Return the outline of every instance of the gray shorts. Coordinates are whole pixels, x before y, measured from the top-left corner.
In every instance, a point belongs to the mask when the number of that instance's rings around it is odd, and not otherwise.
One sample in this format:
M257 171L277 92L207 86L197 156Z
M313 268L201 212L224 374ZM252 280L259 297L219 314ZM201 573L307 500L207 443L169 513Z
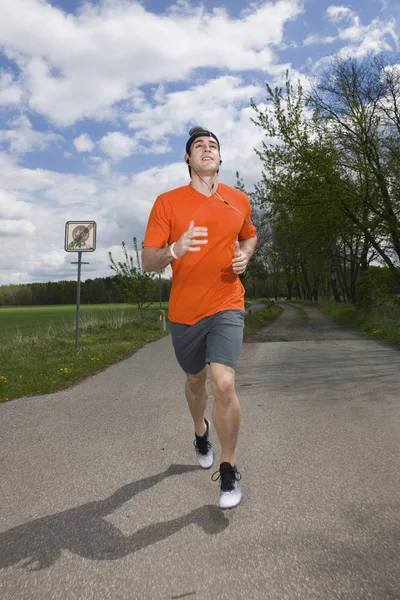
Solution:
M180 324L170 321L169 323L172 340L177 360L184 372L188 374L197 374L203 370L207 363L219 363L236 369L239 361L243 339L244 320L245 312L241 310L225 310L202 319L193 325Z

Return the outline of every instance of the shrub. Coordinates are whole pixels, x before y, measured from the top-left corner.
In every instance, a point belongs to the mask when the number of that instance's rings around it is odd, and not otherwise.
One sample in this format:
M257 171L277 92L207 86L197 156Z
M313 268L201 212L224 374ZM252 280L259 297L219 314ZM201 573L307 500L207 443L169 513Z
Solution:
M369 312L378 306L397 296L394 295L400 293L399 285L389 268L376 267L372 266L365 271L361 271L358 277L356 287L356 308Z
M356 290L356 302L355 304L357 309L366 311L370 311L374 305L378 291L376 288L376 283L374 279L370 270L370 269L360 272L360 273L357 279Z

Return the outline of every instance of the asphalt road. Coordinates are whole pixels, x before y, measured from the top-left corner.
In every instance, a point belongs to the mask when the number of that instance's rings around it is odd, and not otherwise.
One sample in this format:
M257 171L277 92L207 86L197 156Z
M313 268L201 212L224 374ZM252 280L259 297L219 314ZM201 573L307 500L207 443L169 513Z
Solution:
M0 406L1 497L0 508L0 600L168 600L182 598L209 600L400 600L400 450L400 351L357 336L335 325L316 309L306 307L310 321L300 320L298 310L287 306L282 316L270 328L247 337L237 375L237 389L242 403L242 422L238 452L244 495L243 504L229 512L217 509L218 485L209 478L214 469L203 471L195 465L192 426L183 393L184 377L175 361L169 336L144 348L135 355L68 390L45 396L14 400ZM214 430L210 436L219 450Z

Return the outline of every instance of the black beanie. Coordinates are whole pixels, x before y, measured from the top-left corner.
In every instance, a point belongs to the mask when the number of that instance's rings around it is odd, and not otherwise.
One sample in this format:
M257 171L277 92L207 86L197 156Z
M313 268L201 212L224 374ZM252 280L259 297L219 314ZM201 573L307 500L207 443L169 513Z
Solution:
M208 130L204 128L199 126L194 126L196 127L191 128L189 132L190 137L186 145L186 154L190 154L190 150L191 146L195 140L199 137L206 136L213 137L216 141L218 145L218 149L220 152L220 144L218 139L215 134Z

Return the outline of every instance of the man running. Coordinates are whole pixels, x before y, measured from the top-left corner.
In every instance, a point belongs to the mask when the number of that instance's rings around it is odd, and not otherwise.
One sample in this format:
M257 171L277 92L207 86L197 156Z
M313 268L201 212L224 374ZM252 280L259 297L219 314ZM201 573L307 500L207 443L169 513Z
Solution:
M143 244L142 257L143 268L148 271L158 271L171 264L173 276L169 305L170 330L177 360L187 376L185 389L187 401L194 422L196 455L201 468L210 468L213 463L213 451L209 440L210 422L204 417L208 395L206 383L209 365L211 385L214 397L212 418L221 445L220 468L214 475L220 480L219 507L232 508L240 503L242 496L235 456L241 409L235 390L235 373L242 348L244 320L244 288L238 276L244 272L257 244L256 230L250 219L251 207L247 194L218 182L218 175L221 162L220 144L215 134L199 126L190 130L184 159L188 166L191 182L187 185L162 194L156 199L150 215Z

